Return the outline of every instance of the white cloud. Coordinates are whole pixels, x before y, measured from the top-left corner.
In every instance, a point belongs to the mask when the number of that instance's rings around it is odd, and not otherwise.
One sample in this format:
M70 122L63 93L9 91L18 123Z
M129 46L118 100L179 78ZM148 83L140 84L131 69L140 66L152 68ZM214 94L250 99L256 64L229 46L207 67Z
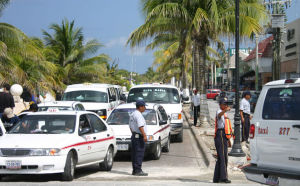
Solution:
M105 47L110 48L117 46L123 46L121 47L125 46L127 39L127 37L118 37L120 38L115 38L111 40L107 43L106 42Z

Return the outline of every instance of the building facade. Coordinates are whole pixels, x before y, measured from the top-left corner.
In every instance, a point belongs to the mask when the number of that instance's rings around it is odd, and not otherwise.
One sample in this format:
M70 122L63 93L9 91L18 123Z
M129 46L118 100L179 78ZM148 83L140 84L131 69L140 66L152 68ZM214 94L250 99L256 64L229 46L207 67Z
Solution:
M296 20L287 24L286 27L286 32L282 36L283 43L281 47L281 78L283 79L292 78L296 78L300 77L300 18Z

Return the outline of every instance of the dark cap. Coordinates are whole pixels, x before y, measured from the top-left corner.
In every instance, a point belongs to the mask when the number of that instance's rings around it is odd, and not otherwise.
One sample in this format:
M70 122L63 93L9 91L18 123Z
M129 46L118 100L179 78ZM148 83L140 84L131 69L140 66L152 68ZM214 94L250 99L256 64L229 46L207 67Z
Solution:
M247 95L251 96L251 93L249 91L245 91L243 94L243 98L244 97Z
M227 105L228 103L226 98L222 98L219 100L219 104L223 104Z
M136 103L137 108L138 107L142 106L146 106L145 102L143 101L145 100L137 100Z

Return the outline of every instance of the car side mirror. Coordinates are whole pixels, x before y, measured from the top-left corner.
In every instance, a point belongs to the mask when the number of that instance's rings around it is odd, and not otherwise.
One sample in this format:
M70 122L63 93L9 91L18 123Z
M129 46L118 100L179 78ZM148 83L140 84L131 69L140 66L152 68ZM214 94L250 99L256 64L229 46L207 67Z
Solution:
M87 134L91 132L91 129L86 127L87 128L83 128L79 133L80 136L83 135Z
M167 124L167 120L160 120L159 123L159 125L163 125Z

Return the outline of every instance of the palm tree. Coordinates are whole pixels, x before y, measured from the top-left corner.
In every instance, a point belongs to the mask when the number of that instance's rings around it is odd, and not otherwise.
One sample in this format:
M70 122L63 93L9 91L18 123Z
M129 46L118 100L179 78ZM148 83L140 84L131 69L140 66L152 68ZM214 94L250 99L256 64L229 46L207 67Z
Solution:
M53 79L55 76L57 68L54 64L47 61L43 55L42 51L40 49L33 40L26 36L22 31L11 25L4 23L0 23L0 71L1 83L5 82L16 83L20 84L35 92L37 86L44 90L50 91L56 87L60 86L59 82Z
M158 1L142 0L144 8L144 12L147 16L145 23L133 32L128 41L133 47L148 39L164 33L172 33L180 32L180 47L186 47L186 39L190 39L193 50L194 65L197 82L195 87L203 93L205 92L205 78L204 78L206 63L206 51L211 42L218 42L218 35L234 32L235 23L234 6L234 0L223 1L211 0L170 0L166 1L162 0ZM265 13L264 7L259 0L240 0L240 15L241 25L240 34L243 36L249 36L253 33L259 32L261 28L259 24ZM185 50L177 50L181 52Z
M85 81L100 82L104 80L103 74L105 74L106 70L105 66L110 59L107 55L103 54L97 55L99 56L89 57L94 54L95 54L102 45L96 40L89 40L84 45L84 37L82 32L82 28L75 28L75 22L73 21L70 22L66 19L62 21L61 25L57 24L51 24L49 28L54 31L53 35L43 30L43 33L46 46L50 48L57 54L55 59L52 60L64 69L64 82L68 84L72 83Z

